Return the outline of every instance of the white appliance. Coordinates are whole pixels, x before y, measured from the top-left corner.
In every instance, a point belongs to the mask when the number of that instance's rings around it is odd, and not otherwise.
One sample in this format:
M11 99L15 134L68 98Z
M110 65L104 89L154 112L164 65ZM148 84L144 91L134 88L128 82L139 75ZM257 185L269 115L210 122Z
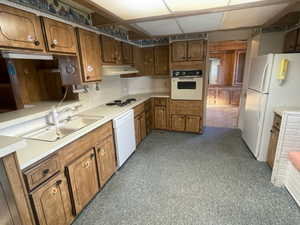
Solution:
M245 107L244 122L244 129L243 127L242 137L258 161L266 161L268 150L268 145L270 136L270 132L273 122L273 111L275 107L290 106L300 107L300 101L299 97L300 89L300 54L269 54L267 55L259 56L254 59L252 63ZM288 65L285 80L281 82L278 78L282 63L285 58L288 62Z
M134 123L134 114L133 110L130 110L125 113L119 116L113 120L114 133L115 137L116 149L117 156L118 168L122 166L125 162L135 150L136 146L135 134Z
M203 77L202 70L178 70L176 71L172 71L171 88L171 98L176 100L202 100L203 90Z

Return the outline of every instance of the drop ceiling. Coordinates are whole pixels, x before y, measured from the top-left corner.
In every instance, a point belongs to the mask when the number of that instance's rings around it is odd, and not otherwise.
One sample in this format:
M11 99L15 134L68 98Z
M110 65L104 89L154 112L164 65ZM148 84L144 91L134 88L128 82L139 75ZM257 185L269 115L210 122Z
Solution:
M249 27L254 27L262 25L285 9L291 2L287 0L286 1L274 0L90 0L124 20L143 31L153 36L161 36L165 35L189 33L206 32L218 30L235 29Z

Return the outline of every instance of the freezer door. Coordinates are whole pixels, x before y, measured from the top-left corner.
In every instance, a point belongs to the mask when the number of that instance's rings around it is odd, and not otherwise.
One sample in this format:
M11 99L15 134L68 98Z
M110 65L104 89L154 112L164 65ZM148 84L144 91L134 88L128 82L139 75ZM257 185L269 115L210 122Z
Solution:
M270 54L268 55L259 56L253 59L251 66L249 82L249 84L248 88L262 93L268 93L270 84L270 81L273 63L274 55Z
M268 96L267 94L263 94L249 89L248 88L245 108L244 123L244 128L242 133L242 137L256 158L259 154L259 149L263 127L265 113Z

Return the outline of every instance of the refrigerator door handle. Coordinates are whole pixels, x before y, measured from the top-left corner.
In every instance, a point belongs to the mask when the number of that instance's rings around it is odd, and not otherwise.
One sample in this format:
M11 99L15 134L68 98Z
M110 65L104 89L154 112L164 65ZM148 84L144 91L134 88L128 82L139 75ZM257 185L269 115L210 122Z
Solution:
M265 83L265 82L267 71L269 64L266 64L264 68L262 80L261 87L260 88L261 92L265 93L264 87Z

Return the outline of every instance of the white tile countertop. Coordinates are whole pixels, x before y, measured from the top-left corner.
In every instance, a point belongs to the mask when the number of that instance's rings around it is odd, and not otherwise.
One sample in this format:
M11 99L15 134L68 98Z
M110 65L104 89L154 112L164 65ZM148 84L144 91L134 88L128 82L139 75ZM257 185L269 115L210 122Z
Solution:
M289 112L294 113L292 112L296 113L300 113L300 107L276 107L275 109L274 107L274 112L279 115L282 116L284 112Z
M0 158L1 158L16 151L26 147L26 140L25 140L21 138L16 137L0 136Z
M111 106L101 105L85 111L79 113L84 115L99 116L103 116L103 118L98 120L98 121L83 128L59 140L54 142L49 142L34 140L27 140L27 146L22 149L17 151L17 155L21 169L23 169L38 161L61 148L93 130L129 110L141 103L153 97L170 97L169 93L151 93L147 94L142 94L126 96L121 99L136 98L136 101L128 105L123 107L115 106Z

